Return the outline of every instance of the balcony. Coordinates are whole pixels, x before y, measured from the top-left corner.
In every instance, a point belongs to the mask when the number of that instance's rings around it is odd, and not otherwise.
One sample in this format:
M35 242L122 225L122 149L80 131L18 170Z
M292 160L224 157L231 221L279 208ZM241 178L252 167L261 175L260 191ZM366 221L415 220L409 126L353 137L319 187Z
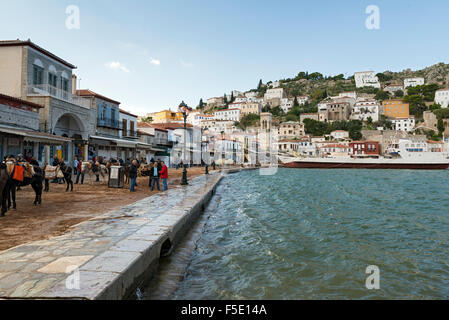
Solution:
M136 139L138 138L137 131L125 130L123 130L122 136L125 138L131 138Z
M40 85L27 85L27 96L50 96L79 106L85 108L90 109L90 100L80 97L74 96L69 92L52 86L47 84Z
M122 129L121 122L117 120L109 118L107 118L99 119L101 118L97 119L97 126L102 127L110 128L115 129Z

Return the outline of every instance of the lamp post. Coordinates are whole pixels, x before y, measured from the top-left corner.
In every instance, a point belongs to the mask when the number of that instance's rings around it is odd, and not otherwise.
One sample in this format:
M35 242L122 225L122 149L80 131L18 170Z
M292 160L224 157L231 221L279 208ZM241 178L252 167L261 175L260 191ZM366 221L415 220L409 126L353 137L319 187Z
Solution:
M206 136L206 138L204 142L205 147L206 147L204 151L207 151L208 153L208 137L209 131L207 127L204 131L204 133ZM210 155L206 158L207 162L205 161L204 160L205 166L205 174L208 175L209 175L209 167ZM203 128L201 131L201 161L203 164Z
M187 125L186 123L188 115L191 109L186 105L184 101L182 101L182 102L179 106L179 112L183 113L184 121L184 158L183 173L181 185L185 186L188 185L187 176L186 151L186 143L187 129Z

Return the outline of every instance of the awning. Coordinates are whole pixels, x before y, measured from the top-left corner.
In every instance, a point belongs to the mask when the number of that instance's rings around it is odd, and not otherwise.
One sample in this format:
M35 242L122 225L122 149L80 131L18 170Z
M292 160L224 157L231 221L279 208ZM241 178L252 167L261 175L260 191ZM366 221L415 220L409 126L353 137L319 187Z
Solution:
M90 136L91 139L95 139L113 142L114 143L119 147L134 148L136 147L138 143L136 142L120 139L109 138L105 137L95 136Z
M166 150L154 148L153 145L144 143L139 143L141 142L137 143L137 148L139 148L153 151L158 152L164 151Z
M25 141L45 143L55 145L60 145L63 143L67 143L72 141L73 139L62 137L56 136L51 134L34 131L5 127L0 126L0 132L24 137Z

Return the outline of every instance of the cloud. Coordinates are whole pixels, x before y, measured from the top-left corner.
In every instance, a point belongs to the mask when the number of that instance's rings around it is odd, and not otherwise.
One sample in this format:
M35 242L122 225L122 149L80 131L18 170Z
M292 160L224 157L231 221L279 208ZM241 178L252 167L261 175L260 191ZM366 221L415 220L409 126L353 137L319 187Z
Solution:
M129 74L130 70L124 66L119 62L110 62L105 64L106 67L113 70L120 70Z
M158 60L154 58L150 58L150 63L154 65L159 66L161 64L160 60Z
M185 61L181 59L180 62L183 67L187 68L191 68L193 67L193 63L187 62L185 62Z

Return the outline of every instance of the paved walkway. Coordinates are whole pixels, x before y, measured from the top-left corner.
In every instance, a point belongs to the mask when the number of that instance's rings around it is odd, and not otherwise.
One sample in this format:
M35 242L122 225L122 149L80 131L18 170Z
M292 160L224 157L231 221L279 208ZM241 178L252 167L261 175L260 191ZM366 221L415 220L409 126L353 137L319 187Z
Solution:
M34 242L19 246L0 253L0 298L49 298L114 299L123 294L135 279L129 277L130 269L139 263L139 270L144 270L150 262L159 257L161 241L168 234L178 230L193 209L206 194L212 190L221 179L220 172L207 176L201 176L192 180L187 188L181 187L142 200L136 203L108 213L77 225L67 234L46 240ZM105 288L116 286L112 293L106 293ZM159 245L158 250L149 251L157 244Z

